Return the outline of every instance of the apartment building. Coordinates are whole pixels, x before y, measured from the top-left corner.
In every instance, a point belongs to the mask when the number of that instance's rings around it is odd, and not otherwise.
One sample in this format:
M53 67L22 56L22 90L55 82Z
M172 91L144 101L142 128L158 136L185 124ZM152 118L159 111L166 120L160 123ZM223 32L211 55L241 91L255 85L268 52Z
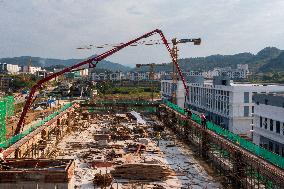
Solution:
M34 74L38 71L41 71L43 69L41 67L27 66L23 66L22 68L22 72L27 73Z
M0 73L3 74L18 74L20 70L20 67L17 65L10 64L4 63L0 63Z

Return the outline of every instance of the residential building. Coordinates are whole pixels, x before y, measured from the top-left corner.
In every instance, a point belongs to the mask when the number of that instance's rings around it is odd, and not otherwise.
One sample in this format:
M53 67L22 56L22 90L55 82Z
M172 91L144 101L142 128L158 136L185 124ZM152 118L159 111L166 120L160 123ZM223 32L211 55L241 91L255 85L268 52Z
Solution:
M150 78L150 73L148 72L133 72L129 73L129 79L133 81L149 80Z
M195 111L207 113L208 119L228 130L234 133L246 135L247 137L251 137L251 125L253 120L252 113L254 112L254 108L255 104L252 100L252 95L257 93L261 93L278 92L284 91L284 86L274 85L248 84L238 84L234 83L227 78L221 77L215 77L213 81L192 80L187 83L189 90L189 96L187 96L185 106L190 108Z
M47 75L47 71L45 70L39 70L41 71L36 71L35 74L37 77L45 78Z
M274 152L274 153L282 155L284 158L284 99L284 93L277 93L273 94L256 94L252 97L256 104L254 111L254 119L253 140L254 143Z
M93 81L103 81L108 80L108 74L106 73L97 73L93 72L91 75L92 82Z
M122 80L125 76L122 72L113 72L115 73L110 73L109 75L109 79L112 81L118 81Z
M22 72L27 73L34 74L38 71L41 71L43 69L41 67L27 66L23 66L22 68Z
M203 72L202 74L205 78L210 79L211 79L216 76L225 76L229 77L229 78L234 80L235 79L245 79L247 78L249 73L248 64L237 64L237 68L235 69L230 68L232 67L215 68L212 70L206 71L208 72Z
M3 92L8 92L12 90L12 78L3 76L0 76L0 91Z
M17 65L10 64L4 63L0 63L0 73L3 74L18 74L20 70L20 67Z
M80 76L85 77L89 75L89 69L85 68L85 69L78 70Z

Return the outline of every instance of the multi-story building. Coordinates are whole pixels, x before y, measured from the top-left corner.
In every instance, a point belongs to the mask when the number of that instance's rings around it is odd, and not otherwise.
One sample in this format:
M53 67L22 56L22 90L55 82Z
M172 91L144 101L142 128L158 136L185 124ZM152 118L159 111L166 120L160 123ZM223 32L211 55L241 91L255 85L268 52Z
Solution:
M211 79L216 76L226 76L230 78L231 79L246 79L248 76L249 72L248 65L246 64L238 64L236 69L232 69L231 67L217 68L212 69L214 70L210 70L206 72L203 72L202 75L206 78Z
M284 158L284 99L284 93L276 93L274 94L254 94L253 98L256 104L255 106L254 117L253 142L254 143L272 151L283 156Z
M125 78L125 75L121 72L116 72L109 74L109 79L112 81L119 81Z
M207 113L209 120L210 120L226 129L227 129L237 134L244 134L251 138L251 125L253 120L252 113L254 112L254 108L255 104L252 100L252 95L255 94L260 93L279 92L284 91L284 86L274 85L246 84L238 84L234 83L227 78L217 77L212 81L208 81L202 82L202 80L198 80L201 82L195 82L187 83L189 90L189 96L187 96L185 106L189 107L193 110L200 112Z
M0 63L0 73L5 74L18 74L20 70L20 67L17 65L10 64L4 63Z
M8 92L12 90L12 78L3 76L0 76L0 91L3 92Z
M91 75L92 80L95 81L104 81L109 79L107 78L109 78L107 73L97 73L93 72Z
M150 73L148 72L133 72L129 73L129 79L133 81L149 80L150 78Z
M36 71L35 74L37 77L45 78L47 75L47 71L45 70L39 70L41 71Z
M41 67L27 66L23 66L22 68L22 72L27 73L34 74L38 71L41 71L43 69Z

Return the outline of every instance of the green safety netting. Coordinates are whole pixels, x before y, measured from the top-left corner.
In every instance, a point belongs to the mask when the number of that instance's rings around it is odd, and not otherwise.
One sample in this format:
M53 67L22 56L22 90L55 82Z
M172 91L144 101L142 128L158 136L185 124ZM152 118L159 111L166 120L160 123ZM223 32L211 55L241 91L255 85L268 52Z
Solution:
M129 112L130 110L139 111L144 111L150 113L155 113L157 109L155 108L157 107L134 107L130 106L127 108ZM88 112L90 113L94 113L96 111L102 111L113 110L111 109L113 108L109 107L105 106L107 107L94 107L88 108Z
M136 104L143 105L159 104L160 104L160 101L156 101L152 102L148 101L140 101L124 100L112 100L108 101L98 101L94 103L97 104L115 104L113 103L120 104L125 104L136 105L134 104L138 105Z
M49 116L33 125L26 130L17 135L16 135L5 141L1 143L0 142L0 147L5 149L7 148L18 141L32 132L37 128L49 121L59 114L67 109L73 105L73 102L69 103L64 106L59 110L49 115Z
M6 139L6 118L8 118L13 115L14 115L15 106L14 101L14 97L12 96L8 96L0 99L0 142L5 141Z
M279 167L283 169L284 167L284 158L265 149L235 134L213 123L208 121L207 124L207 128L212 131L220 135L245 149L258 156ZM181 108L176 105L168 101L164 101L165 104L172 109L184 115L185 113L184 109ZM191 119L200 124L201 120L199 116L193 113Z

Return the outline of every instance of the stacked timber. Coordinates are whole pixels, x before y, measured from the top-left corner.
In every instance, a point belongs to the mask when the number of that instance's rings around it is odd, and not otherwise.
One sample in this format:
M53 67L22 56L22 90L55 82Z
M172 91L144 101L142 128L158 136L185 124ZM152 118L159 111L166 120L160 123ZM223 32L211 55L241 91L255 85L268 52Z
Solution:
M111 173L114 178L119 179L139 180L148 181L158 181L167 180L169 176L170 176L174 175L174 171L165 166L163 166L156 164L144 164L140 163L142 164L126 164L119 166L115 167L115 170L112 170Z

